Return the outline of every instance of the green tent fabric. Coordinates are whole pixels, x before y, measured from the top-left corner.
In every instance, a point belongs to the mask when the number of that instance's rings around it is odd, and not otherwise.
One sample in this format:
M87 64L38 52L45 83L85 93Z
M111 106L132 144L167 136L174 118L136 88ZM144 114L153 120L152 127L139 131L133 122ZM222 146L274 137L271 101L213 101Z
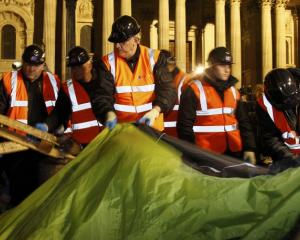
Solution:
M180 152L164 143L155 141L149 136L130 124L119 125L112 131L105 130L74 160L38 189L17 207L0 216L0 239L39 239L84 239L144 239L231 239L235 238L250 239L281 239L293 228L299 217L300 189L300 169L292 169L275 176L261 176L249 179L235 178L220 178L204 175L183 163Z

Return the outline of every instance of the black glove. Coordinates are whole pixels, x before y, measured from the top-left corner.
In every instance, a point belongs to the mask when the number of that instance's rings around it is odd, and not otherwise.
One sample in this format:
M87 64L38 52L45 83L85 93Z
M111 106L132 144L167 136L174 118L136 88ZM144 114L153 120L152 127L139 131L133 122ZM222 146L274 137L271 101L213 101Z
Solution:
M295 168L300 166L300 156L296 156L292 158L286 158L282 160L278 161L274 161L270 166L269 169L270 169L270 173L275 175L276 174L281 172L287 169L291 168Z

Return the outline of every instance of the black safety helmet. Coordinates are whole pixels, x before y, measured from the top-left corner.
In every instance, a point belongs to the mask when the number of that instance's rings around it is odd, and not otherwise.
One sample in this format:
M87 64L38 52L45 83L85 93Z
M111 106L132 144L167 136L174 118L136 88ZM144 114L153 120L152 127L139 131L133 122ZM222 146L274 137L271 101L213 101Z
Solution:
M163 49L161 51L160 49L160 54L164 56L168 64L176 64L176 59L170 51Z
M216 47L218 48L214 48L209 54L207 61L210 65L219 64L229 64L229 65L233 64L232 60L232 56L230 52L227 48L223 47Z
M41 47L38 46L33 44L26 47L23 53L22 58L23 61L28 64L35 65L39 65L44 63L45 61L45 54Z
M140 27L136 20L132 17L127 15L123 15L116 19L112 26L112 31L108 39L108 41L115 43L118 43L123 42L127 40L131 37L134 36L140 32Z
M264 92L267 98L274 107L280 110L290 109L296 107L300 102L300 94L299 85L298 81L294 77L288 70L280 68L271 70L265 77L264 84Z
M90 58L87 51L83 48L79 46L77 46L73 48L69 51L67 58L67 66L69 67L78 66L83 64L87 62Z

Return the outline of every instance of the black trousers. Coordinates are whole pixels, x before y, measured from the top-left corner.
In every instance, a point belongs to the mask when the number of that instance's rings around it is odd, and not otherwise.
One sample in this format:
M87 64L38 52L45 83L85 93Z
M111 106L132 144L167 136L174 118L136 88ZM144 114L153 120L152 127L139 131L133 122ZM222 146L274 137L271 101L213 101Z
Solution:
M0 160L0 166L7 176L9 181L9 185L11 201L11 206L16 206L21 202L29 195L38 187L38 164L41 159L46 157L41 154L31 150L21 152L4 155Z

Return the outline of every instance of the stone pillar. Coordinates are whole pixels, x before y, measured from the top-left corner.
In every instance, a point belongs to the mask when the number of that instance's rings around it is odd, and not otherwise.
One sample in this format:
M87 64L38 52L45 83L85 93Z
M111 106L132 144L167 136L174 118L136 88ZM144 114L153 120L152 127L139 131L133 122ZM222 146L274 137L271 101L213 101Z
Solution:
M66 51L68 51L75 46L75 14L76 4L77 0L66 0L67 15L66 18Z
M275 32L276 36L276 67L282 67L282 68L286 67L286 54L285 33L285 11L286 3L289 1L285 0L276 0L275 5L275 24L276 28Z
M231 46L231 51L233 58L233 60L234 64L232 66L232 75L236 77L239 81L236 86L239 88L241 87L242 76L241 71L242 73L242 67L241 60L242 62L241 55L241 37L240 16L240 5L241 1L239 0L230 0L230 26Z
M111 32L113 21L114 23L114 1L110 0L103 0L103 20L102 39L102 54L105 55L112 51L113 51L113 44L108 41L108 38Z
M215 0L215 4L216 4L215 8L216 10L215 14L216 36L216 47L218 47L222 46L226 47L226 28L225 21L226 23L225 14L225 0Z
M196 67L196 35L197 27L194 25L193 24L190 28L190 30L188 32L188 41L192 44L191 57L190 55L191 65L191 70L194 71Z
M293 12L294 28L294 47L295 51L294 49L295 59L295 65L298 66L299 66L299 56L298 52L299 42L299 21L298 12L296 8Z
M121 0L121 16L124 15L126 15L131 16L132 14L132 7L131 0Z
M186 0L176 0L176 9L175 30L176 31L175 38L175 49L176 63L178 67L184 71L186 71Z
M169 50L169 0L159 0L159 18L158 25L159 34L158 32L159 40L159 49L164 49Z
M67 56L66 47L66 1L64 0L62 2L62 17L61 15L62 21L62 25L61 42L61 48L62 46L61 55L61 81L66 80L66 54Z
M154 49L158 49L158 33L156 25L157 25L158 22L159 21L155 19L150 26L150 48Z
M262 33L262 80L263 80L266 74L273 68L272 59L272 33L271 16L271 12L272 0L261 0L260 5L261 3L261 11L262 27L261 25Z
M215 45L215 25L211 23L207 23L202 32L202 63L204 67L208 67L207 59L208 59L209 52L214 49Z
M50 0L44 0L44 11L43 38L43 42L45 45L45 52L47 65L50 71L53 72L55 71L55 36L56 16L56 1Z

